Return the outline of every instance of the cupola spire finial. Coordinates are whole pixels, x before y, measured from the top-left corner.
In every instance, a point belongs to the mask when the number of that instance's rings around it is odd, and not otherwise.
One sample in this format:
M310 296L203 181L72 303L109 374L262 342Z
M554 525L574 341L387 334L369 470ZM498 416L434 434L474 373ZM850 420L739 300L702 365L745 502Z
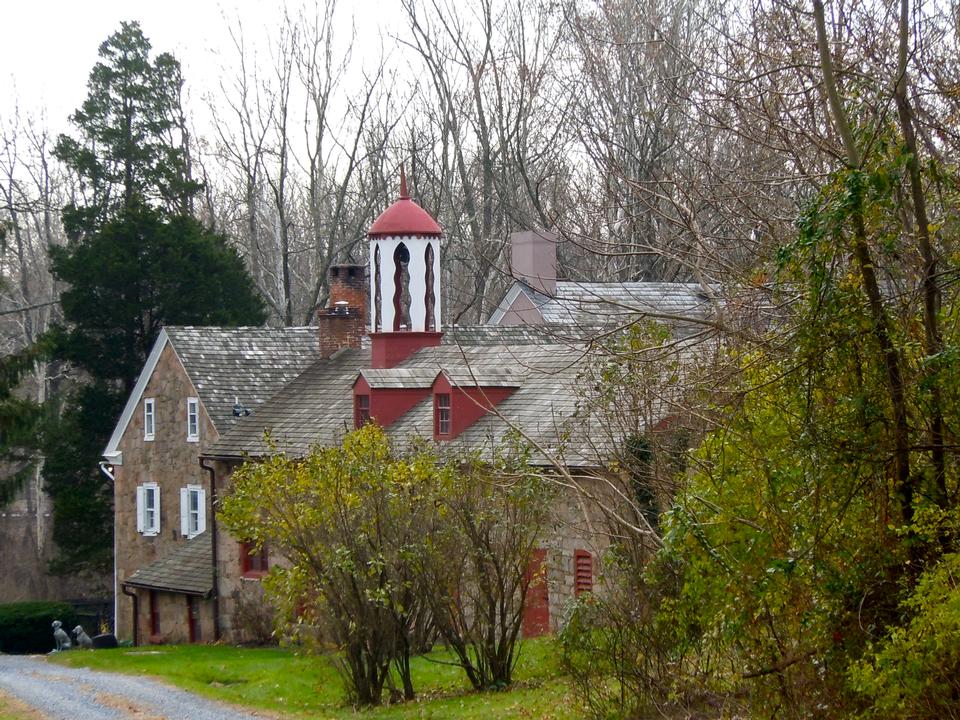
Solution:
M400 198L405 199L409 198L407 187L405 171L404 163L401 162L400 169Z

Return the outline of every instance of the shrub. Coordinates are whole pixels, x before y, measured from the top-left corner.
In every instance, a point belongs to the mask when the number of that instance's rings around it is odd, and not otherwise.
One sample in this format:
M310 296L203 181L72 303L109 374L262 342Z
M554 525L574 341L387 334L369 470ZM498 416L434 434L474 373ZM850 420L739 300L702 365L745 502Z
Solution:
M45 653L55 648L52 627L53 620L61 620L64 631L69 632L79 621L78 615L69 604L57 602L24 602L0 605L0 652L11 654Z
M527 572L532 552L548 526L550 484L531 469L519 448L498 453L491 463L464 458L456 475L439 475L429 507L434 510L419 559L417 579L438 632L475 689L501 688L510 684L518 653L525 601L533 578Z
M700 635L675 601L677 579L669 567L650 565L645 571L631 564L631 560L619 555L615 546L607 558L613 570L602 594L582 594L571 608L568 621L560 634L561 664L572 680L577 694L591 718L606 720L676 714L685 715L710 700L701 664L709 659L709 651L702 646Z
M852 666L849 672L850 686L869 704L862 716L866 718L960 718L960 554L947 554L933 567L922 575L915 589L901 607L910 622L892 628L884 639L861 661Z

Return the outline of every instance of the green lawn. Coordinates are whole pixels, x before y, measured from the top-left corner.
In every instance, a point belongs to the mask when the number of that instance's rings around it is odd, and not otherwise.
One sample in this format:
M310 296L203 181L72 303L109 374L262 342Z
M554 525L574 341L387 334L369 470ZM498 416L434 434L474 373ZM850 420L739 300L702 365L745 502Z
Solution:
M299 718L357 718L359 713L344 705L343 682L325 658L299 656L287 649L257 649L196 645L146 647L112 650L78 651L51 656L51 660L66 665L155 676L183 688L219 700ZM450 659L445 651L436 651L428 657L414 659L413 674L418 701L374 709L359 714L372 720L438 718L516 718L546 720L566 720L580 717L571 692L557 665L555 646L550 639L524 642L513 688L503 692L472 693L459 668L435 662Z

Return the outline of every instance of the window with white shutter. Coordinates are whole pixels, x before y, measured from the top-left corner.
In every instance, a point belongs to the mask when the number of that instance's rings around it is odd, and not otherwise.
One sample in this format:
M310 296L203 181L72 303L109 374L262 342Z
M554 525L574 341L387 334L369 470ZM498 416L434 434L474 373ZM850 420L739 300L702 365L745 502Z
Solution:
M189 485L180 489L180 508L181 534L190 539L204 532L206 516L205 511L205 490L199 485Z
M156 536L160 530L160 494L158 485L154 483L146 483L137 487L136 491L136 509L137 531L146 536Z

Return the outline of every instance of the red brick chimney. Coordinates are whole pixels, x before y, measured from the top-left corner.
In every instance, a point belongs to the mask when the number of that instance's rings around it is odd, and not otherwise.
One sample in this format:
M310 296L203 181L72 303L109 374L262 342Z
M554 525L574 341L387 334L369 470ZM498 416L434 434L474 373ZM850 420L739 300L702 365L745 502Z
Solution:
M342 348L360 348L362 338L366 331L366 304L365 267L360 265L333 265L329 271L329 302L328 307L318 312L319 346L321 358L328 358Z
M362 265L343 264L329 266L329 296L328 307L335 308L339 302L344 301L351 307L365 308L367 295L367 289L365 279L366 266Z

